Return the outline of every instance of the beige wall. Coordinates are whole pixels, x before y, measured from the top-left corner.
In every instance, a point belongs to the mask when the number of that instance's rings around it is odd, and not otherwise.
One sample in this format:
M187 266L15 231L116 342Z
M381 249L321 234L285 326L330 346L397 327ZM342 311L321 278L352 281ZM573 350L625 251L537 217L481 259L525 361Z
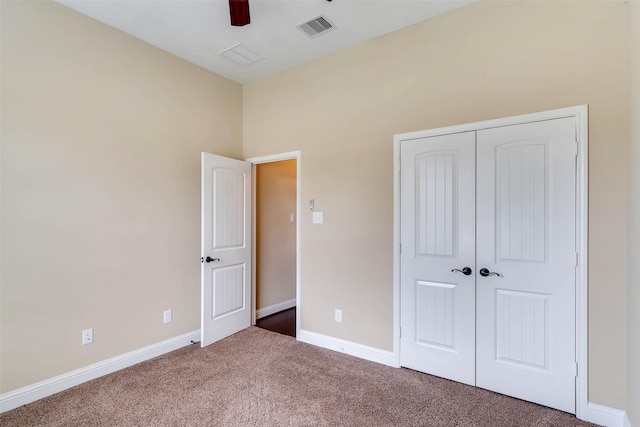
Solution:
M256 309L261 309L288 301L296 298L296 223L290 221L290 215L296 213L296 163L296 159L260 164L255 167L257 189L256 190L256 251L257 255L256 268Z
M5 392L200 328L200 262L200 151L207 151L233 157L241 156L241 86L204 70L52 2L2 2L2 154L1 391ZM81 346L81 329L94 327L94 344ZM164 326L162 311L173 309L173 322Z
M637 270L640 263L640 0L632 0L628 2L630 14L631 41L630 48L631 104L630 118L631 130L630 183L629 236L629 279L628 302L628 377L627 405L628 415L633 426L640 427L640 275Z
M324 211L325 225L312 227L308 209L301 218L301 328L387 350L392 350L392 168L392 136L398 133L585 104L589 104L590 117L589 212L590 218L589 401L622 409L626 402L626 344L628 136L628 34L627 5L622 2L508 2L491 1L477 3L414 26L244 86L244 156L257 156L293 150L303 151L302 200L316 199L316 209ZM343 309L343 323L333 322L333 308Z

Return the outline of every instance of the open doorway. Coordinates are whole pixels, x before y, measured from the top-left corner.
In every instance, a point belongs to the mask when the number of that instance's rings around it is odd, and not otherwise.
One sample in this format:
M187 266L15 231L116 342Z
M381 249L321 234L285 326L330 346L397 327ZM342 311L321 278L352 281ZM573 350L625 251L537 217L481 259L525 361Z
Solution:
M295 337L297 332L298 304L298 265L297 261L298 235L298 202L299 156L291 157L287 158L270 157L248 160L253 163L254 213L254 286L255 322L256 326L276 332Z

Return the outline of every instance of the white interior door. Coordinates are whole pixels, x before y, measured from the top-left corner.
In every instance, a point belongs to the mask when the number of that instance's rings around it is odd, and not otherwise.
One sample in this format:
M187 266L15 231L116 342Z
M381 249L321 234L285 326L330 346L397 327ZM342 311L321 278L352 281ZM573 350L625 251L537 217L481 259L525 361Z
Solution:
M479 273L483 268L501 275L477 276L477 386L570 412L575 414L575 283L576 253L575 195L576 129L574 117L477 131L477 266Z
M401 147L401 210L402 214L401 235L402 248L401 259L401 365L407 367L473 385L475 381L475 201L475 131L419 139L403 143Z
M571 117L410 140L401 144L400 207L401 211L400 300L401 319L400 362L403 366L484 388L575 414L575 353L576 331L575 319L576 241L576 121ZM467 275L452 270L470 267L472 274Z
M207 153L202 153L202 227L201 314L201 343L203 347L237 332L250 326L251 322L251 163L223 157Z

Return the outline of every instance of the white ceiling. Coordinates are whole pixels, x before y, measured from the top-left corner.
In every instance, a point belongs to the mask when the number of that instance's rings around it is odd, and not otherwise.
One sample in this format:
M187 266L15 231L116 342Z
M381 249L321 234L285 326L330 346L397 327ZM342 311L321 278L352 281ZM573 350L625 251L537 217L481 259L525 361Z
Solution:
M62 4L177 56L211 71L240 83L246 83L416 23L470 3L475 0L335 0L331 2L324 0L250 0L251 24L241 27L231 27L228 0L55 0ZM266 58L249 66L241 66L218 54L236 44L242 44ZM311 39L296 26L323 14L337 28Z

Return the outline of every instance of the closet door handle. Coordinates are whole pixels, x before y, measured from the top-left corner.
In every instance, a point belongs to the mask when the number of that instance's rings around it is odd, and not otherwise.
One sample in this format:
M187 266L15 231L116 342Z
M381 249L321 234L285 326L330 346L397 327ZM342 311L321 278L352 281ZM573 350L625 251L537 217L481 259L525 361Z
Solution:
M504 277L499 273L495 272L491 272L487 269L485 268L483 268L479 270L479 274L484 277L489 277L487 276L495 275L499 277Z
M452 269L451 272L458 272L463 273L463 274L468 276L472 274L472 269L468 267L464 267L464 268L460 270L461 269Z
M207 263L214 262L218 262L221 260L218 258L212 258L208 256L205 258L207 259L201 258L201 262L206 261Z

